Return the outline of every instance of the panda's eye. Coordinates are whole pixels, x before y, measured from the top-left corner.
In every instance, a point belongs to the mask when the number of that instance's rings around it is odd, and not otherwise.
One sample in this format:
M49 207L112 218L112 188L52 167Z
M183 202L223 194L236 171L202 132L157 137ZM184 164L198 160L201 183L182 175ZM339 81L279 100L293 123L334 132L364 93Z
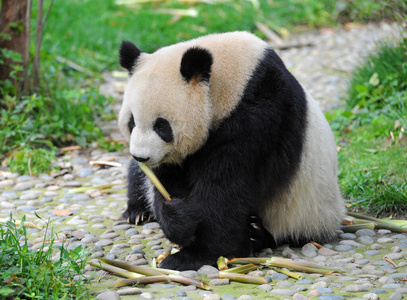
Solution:
M128 127L130 132L130 134L135 126L134 118L132 114L131 117L128 123Z
M166 119L162 118L157 118L154 124L153 128L156 133L160 136L162 140L168 143L173 141L173 134L172 129L170 124Z

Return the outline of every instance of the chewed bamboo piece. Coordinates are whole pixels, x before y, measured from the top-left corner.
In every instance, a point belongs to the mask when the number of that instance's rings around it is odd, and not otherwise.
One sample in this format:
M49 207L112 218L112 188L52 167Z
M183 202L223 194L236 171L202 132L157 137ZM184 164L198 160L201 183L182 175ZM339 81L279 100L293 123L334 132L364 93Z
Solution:
M219 271L219 278L222 279L226 278L230 280L244 283L257 284L268 284L268 282L262 277L258 276L254 276L238 273L227 272L223 271Z
M166 200L171 201L170 195L153 172L145 163L139 162L138 163L138 164L141 169L151 181L163 196Z

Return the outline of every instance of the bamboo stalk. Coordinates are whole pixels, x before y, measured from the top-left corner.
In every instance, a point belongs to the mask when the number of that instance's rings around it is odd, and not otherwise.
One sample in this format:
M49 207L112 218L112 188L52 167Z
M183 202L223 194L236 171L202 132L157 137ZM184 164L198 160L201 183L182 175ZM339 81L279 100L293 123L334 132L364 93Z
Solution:
M222 256L220 256L217 261L217 265L219 270L222 271L228 269L228 259Z
M138 164L141 169L152 182L159 191L163 196L166 200L171 201L170 195L153 172L145 163L139 162L138 163Z
M102 258L101 261L112 266L127 270L127 271L134 272L140 274L149 276L153 276L162 275L163 273L156 270L156 269L144 266L135 266L118 261Z
M212 290L212 288L209 284L199 280L186 277L179 275L169 274L168 276L171 281L172 281L184 284L185 285L193 285L201 289L206 290Z
M218 277L221 279L227 278L227 279L235 281L244 283L257 284L268 284L268 283L263 277L257 276L253 276L244 274L221 271L220 270Z
M170 247L169 247L159 254L156 259L156 263L159 264L167 257L170 255L173 248L172 246Z
M276 272L284 274L297 280L301 279L302 277L302 275L294 272L292 272L285 268L280 269L273 267L270 268L276 271Z
M225 270L221 270L225 272L238 273L247 273L251 271L253 271L259 268L260 267L254 264L247 264L245 265L236 267Z
M290 259L286 259L277 257L271 257L265 264L266 266L270 266L290 269L298 271L312 273L316 273L326 275L332 274L333 272L339 273L343 271L326 268L316 265L300 262L294 261Z
M133 279L143 277L145 276L140 274L128 271L111 265L100 262L101 263L97 263L90 261L92 262L89 262L90 265L101 269L112 273L123 277Z
M391 220L381 219L373 217L360 214L352 212L347 212L347 215L360 219L371 221L376 223L387 224L393 226L396 224L399 226L407 228L407 220Z
M101 189L101 190L105 189L110 188L116 185L118 185L121 183L113 183L109 184L105 184L93 186L85 187L83 187L72 189L68 192L71 193L79 193L84 192L91 189Z
M266 263L270 258L260 258L256 257L258 258L236 258L230 259L228 263L231 264L256 264L258 265Z
M162 282L168 282L171 280L165 275L159 275L157 276L151 276L139 278L125 279L121 279L117 281L114 285L114 287L120 287L132 285L146 284Z
M341 226L341 230L345 232L352 233L353 233L361 229L369 229L374 230L375 226L376 225L372 222L368 223L359 224L351 225L347 225Z

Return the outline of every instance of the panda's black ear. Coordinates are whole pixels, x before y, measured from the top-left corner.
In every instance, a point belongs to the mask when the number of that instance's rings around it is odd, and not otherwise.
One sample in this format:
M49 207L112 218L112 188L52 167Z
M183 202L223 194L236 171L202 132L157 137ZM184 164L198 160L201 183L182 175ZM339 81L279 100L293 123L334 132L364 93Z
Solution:
M135 63L142 51L137 48L132 42L128 41L122 41L122 43L119 52L119 58L120 64L121 66L129 71L129 74L132 74Z
M180 71L182 75L186 82L190 82L192 78L193 79L198 82L200 81L209 82L210 78L211 68L213 62L213 58L211 53L207 50L202 48L194 47L187 50L182 57Z

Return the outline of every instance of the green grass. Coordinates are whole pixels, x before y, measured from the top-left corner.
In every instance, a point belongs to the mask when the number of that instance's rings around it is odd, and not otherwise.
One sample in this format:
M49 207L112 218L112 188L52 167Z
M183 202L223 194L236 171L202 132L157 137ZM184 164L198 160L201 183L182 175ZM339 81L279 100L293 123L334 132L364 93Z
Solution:
M117 61L117 52L122 40L131 40L141 49L146 52L151 52L163 46L211 33L239 30L247 30L262 36L261 32L257 31L255 23L259 21L264 23L279 33L283 29L293 30L296 25L305 25L310 28L339 25L339 20L363 19L365 15L372 16L376 13L380 12L384 13L380 6L369 0L343 1L339 4L334 0L319 1L313 0L272 0L250 1L245 0L227 1L219 1L211 3L200 3L188 6L176 1L167 1L148 3L131 7L120 5L116 5L114 0L98 1L96 10L93 1L77 1L56 1L49 16L43 39L43 50L51 54L63 56L87 68L98 72L108 69L114 69L119 68ZM159 13L162 8L191 8L197 11L197 17L183 17L177 20L170 14ZM258 1L259 6L254 5Z
M72 251L68 252L64 245L56 247L56 242L51 229L50 233L48 227L44 234L45 237L49 236L51 240L43 244L39 250L29 250L27 242L27 230L23 225L25 221L25 216L18 227L11 219L0 225L0 299L87 299L88 295L87 290L81 281L74 282L74 275L81 274L86 262L86 257L83 249L79 247ZM58 250L59 258L57 259L53 258Z
M338 153L339 167L339 181L343 192L355 209L360 209L376 215L402 215L407 213L407 103L407 41L405 38L400 45L381 45L376 53L368 58L366 62L355 71L352 79L347 102L347 109L337 110L326 115L335 133L341 149Z

